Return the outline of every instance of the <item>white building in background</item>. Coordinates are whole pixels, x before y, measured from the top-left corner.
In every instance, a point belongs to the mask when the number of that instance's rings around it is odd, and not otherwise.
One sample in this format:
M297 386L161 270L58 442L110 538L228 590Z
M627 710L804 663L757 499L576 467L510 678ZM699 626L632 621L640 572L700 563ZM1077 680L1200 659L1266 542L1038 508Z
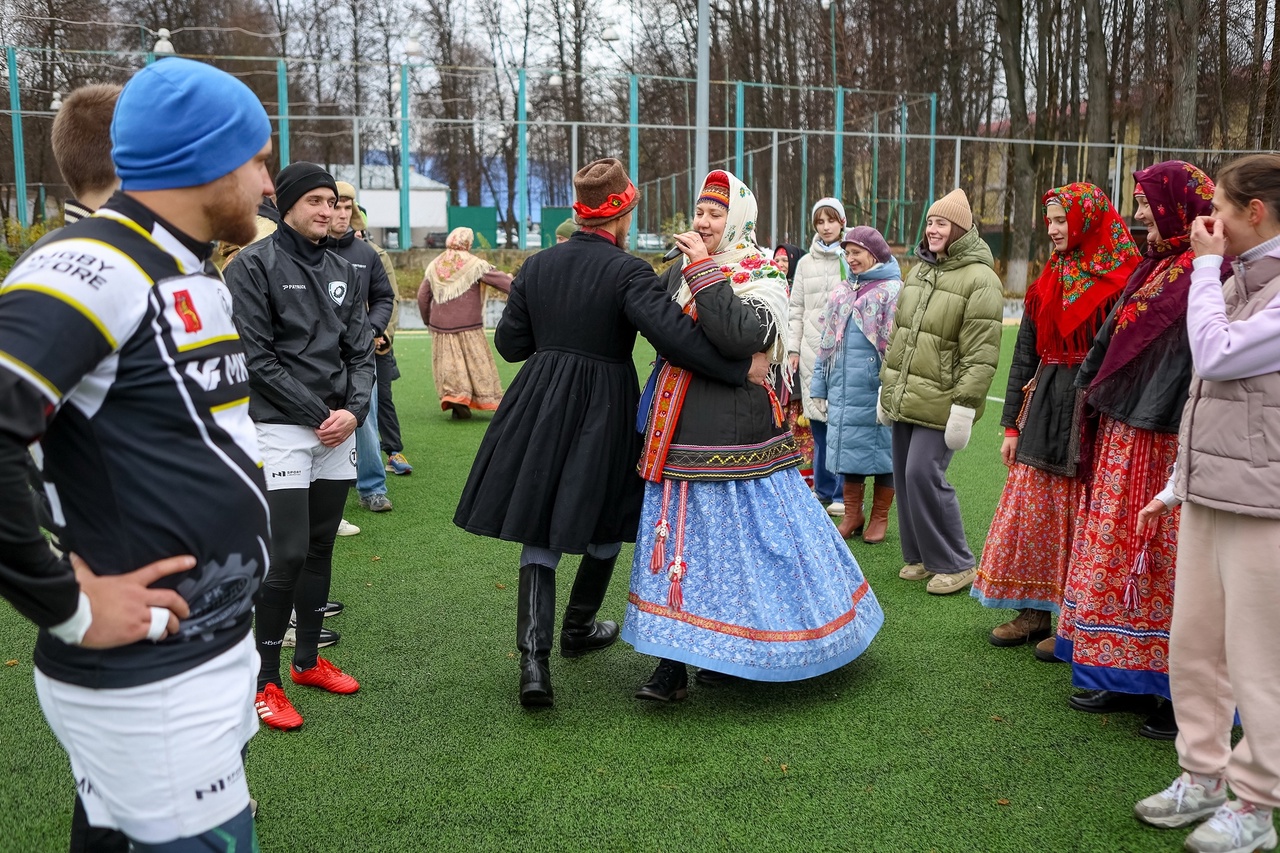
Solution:
M395 178L396 167L385 165L365 165L361 167L358 183L355 165L346 164L332 164L326 167L336 180L346 181L357 187L359 204L367 210L367 219L372 239L387 248L398 248L398 232L400 224L400 195ZM410 170L409 197L411 232L411 245L418 248L425 246L428 233L446 232L448 228L449 189L446 185Z

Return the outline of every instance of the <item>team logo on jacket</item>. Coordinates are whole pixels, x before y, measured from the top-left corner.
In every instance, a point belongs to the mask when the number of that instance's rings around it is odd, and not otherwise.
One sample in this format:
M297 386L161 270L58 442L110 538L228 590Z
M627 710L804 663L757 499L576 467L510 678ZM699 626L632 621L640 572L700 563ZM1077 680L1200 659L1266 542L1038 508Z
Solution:
M186 333L194 333L202 329L202 322L195 308L193 298L188 290L178 290L173 293L175 311L182 320Z
M341 305L347 292L348 286L346 282L342 281L331 281L328 285L328 293L336 304Z

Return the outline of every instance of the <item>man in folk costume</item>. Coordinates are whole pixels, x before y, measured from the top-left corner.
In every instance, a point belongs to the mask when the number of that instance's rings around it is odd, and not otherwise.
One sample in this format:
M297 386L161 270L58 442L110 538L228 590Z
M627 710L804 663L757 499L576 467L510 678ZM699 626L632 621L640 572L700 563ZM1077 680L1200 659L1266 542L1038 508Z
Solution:
M563 553L584 554L571 592L560 637L561 655L571 658L610 645L618 638L617 624L595 618L604 598L622 542L635 541L644 486L634 470L641 443L634 426L640 387L631 357L638 330L672 363L731 386L766 382L769 359L764 355L725 358L669 297L650 264L625 252L625 242L640 195L619 161L611 158L592 162L575 175L575 220L581 228L567 241L526 259L511 287L509 303L495 334L496 348L507 361L525 361L498 408L479 449L455 515L455 524L473 533L521 543L516 643L521 653L520 702L527 707L551 706L553 696L548 665L555 617L555 569Z
M472 228L459 227L450 232L446 240L446 249L427 266L417 297L422 318L431 333L433 378L443 411L451 410L455 419L471 418L471 409L496 410L503 397L495 362L483 330L483 284L508 293L513 278L470 252L474 237Z

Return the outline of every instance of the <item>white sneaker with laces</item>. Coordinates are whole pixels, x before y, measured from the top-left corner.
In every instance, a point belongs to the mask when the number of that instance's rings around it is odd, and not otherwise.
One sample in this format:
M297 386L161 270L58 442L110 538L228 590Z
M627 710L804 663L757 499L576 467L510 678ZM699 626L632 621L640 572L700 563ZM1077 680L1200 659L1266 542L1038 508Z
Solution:
M1232 800L1220 806L1209 820L1198 827L1186 840L1185 849L1194 853L1251 853L1258 850L1274 850L1279 842L1274 824L1271 809L1259 809L1251 804L1238 800Z
M841 501L834 501L826 507L827 514L832 517L842 517L845 513L845 504Z
M337 530L337 536L353 536L361 533L361 528L348 522L345 518L341 520Z
M1212 815L1227 801L1226 786L1221 780L1212 790L1195 782L1191 774L1184 772L1163 791L1143 799L1135 805L1135 814L1138 819L1157 827L1172 828L1183 827Z

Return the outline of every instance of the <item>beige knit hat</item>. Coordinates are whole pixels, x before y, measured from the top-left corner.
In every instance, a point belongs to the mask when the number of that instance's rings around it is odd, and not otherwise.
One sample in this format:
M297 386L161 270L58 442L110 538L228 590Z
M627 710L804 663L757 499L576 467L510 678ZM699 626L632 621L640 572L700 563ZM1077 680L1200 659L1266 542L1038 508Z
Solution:
M337 195L339 199L350 199L353 204L353 209L350 227L356 231L362 231L366 230L367 226L361 212L358 202L355 188L351 183L343 181L336 181Z
M938 216L943 217L962 228L966 232L972 229L974 224L973 217L969 202L965 193L962 189L958 188L939 199L928 209L927 216Z

